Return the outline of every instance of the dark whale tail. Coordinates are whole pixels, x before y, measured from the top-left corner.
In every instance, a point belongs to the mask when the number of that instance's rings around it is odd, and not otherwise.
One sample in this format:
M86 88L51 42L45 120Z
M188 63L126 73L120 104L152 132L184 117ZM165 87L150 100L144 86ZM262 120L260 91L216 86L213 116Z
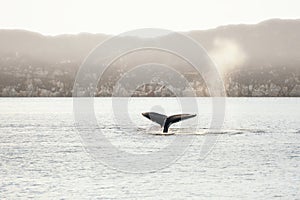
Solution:
M195 117L196 115L195 113L194 115L188 114L181 114L173 115L168 117L168 116L153 112L145 112L147 113L142 113L143 116L159 124L160 124L161 127L163 127L163 132L166 133L167 133L169 128L171 124L184 120Z

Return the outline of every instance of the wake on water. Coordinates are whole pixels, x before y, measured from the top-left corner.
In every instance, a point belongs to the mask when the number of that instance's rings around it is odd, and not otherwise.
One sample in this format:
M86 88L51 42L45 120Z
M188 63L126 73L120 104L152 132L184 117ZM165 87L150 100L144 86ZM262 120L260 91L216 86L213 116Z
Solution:
M171 128L169 132L167 133L163 133L160 127L152 127L148 128L138 128L137 131L138 133L154 135L161 136L181 135L197 135L201 136L217 134L224 135L234 135L250 133L265 133L265 131L264 130L244 129L225 129L215 130L207 128L200 128L196 130L191 131L190 129L186 128Z

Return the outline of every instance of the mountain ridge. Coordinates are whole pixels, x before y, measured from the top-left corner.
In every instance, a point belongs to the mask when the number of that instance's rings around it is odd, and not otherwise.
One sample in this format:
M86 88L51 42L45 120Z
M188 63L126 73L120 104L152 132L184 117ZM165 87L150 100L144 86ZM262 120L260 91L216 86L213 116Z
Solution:
M300 65L300 19L271 19L255 24L238 24L222 26L213 29L203 30L194 30L182 33L191 37L201 44L208 52L215 51L216 48L228 45L228 41L232 42L240 48L236 51L242 52L247 57L246 62L240 63L238 67L260 66L260 65L277 67L280 66L292 67ZM0 57L10 54L16 53L27 56L35 60L48 63L57 62L64 60L71 60L75 62L81 62L95 46L111 36L99 33L64 34L53 36L42 35L40 33L17 29L0 29ZM226 47L223 54L226 54Z

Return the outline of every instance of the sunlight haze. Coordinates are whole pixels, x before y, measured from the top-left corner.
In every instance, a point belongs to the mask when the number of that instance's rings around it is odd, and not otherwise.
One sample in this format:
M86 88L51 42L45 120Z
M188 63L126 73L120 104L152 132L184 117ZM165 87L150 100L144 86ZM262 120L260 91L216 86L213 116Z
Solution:
M75 34L82 32L116 34L129 30L141 28L161 28L178 31L200 30L214 28L221 25L234 24L254 24L270 18L295 19L300 18L300 14L299 9L300 5L299 1L295 0L283 1L259 0L245 1L235 0L219 1L215 0L207 1L196 0L186 1L156 0L150 1L136 0L126 1L106 0L102 1L98 0L79 1L63 0L28 0L24 1L20 0L0 0L1 5L0 10L0 29L23 29L37 32L48 35L55 35L69 33Z

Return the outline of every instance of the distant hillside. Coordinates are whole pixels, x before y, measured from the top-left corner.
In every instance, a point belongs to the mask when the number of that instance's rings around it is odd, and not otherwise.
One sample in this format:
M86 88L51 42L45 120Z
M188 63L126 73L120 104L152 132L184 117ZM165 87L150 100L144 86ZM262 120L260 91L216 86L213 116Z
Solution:
M220 70L228 96L275 96L300 96L300 20L287 20L273 19L254 25L230 25L208 30L187 32L183 33L199 42L205 48ZM45 36L37 33L21 30L0 30L0 96L72 96L72 90L78 67L91 50L101 42L110 37L109 35L84 33L76 35ZM194 69L181 59L173 55L156 51L148 51L144 52L135 52L125 56L114 63L110 69L106 71L106 75L97 89L97 96L110 96L114 85L120 75L124 74L124 68L128 68L153 61L173 66L184 75L193 86L198 96L209 96L206 86L199 74L195 73ZM172 96L169 90L163 91L160 86L140 87L136 96L146 96L154 94L161 96ZM130 42L135 42L142 45L144 38L131 38ZM184 97L185 89L180 90ZM107 51L113 50L107 47ZM129 91L123 88L125 93Z
M91 50L99 43L109 36L102 34L90 34L86 33L75 35L44 36L40 34L32 32L21 30L0 30L0 57L2 57L13 53L13 54L17 53L21 55L27 56L33 59L33 60L44 61L48 63L52 63L59 62L65 60L71 60L75 62L83 60L90 50Z
M214 43L218 38L230 40L236 42L244 52L247 59L243 66L275 66L300 67L300 19L296 20L287 20L274 19L265 21L255 25L231 25L219 27L218 28L205 31L192 31L187 34L198 41L210 51L214 46Z
M300 20L287 20L273 19L254 25L231 25L219 27L215 29L200 31L193 31L185 33L199 42L206 48L208 52L215 52L215 49L225 47L224 51L218 51L223 57L234 56L230 59L240 59L239 52L232 55L227 55L226 45L230 45L230 41L239 47L235 50L242 52L243 62L237 63L238 67L259 66L282 66L291 67L300 66ZM34 60L40 61L44 61L48 63L53 63L65 60L70 60L76 62L82 61L87 54L98 44L110 36L102 34L92 34L86 33L75 35L46 36L32 32L20 30L0 30L0 57L5 57L6 55L18 53L18 54L28 56Z

